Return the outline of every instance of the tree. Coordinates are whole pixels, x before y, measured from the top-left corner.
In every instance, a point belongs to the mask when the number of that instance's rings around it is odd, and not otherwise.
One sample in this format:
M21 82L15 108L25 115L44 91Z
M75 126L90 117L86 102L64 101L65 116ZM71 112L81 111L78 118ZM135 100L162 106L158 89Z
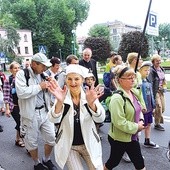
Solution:
M126 62L127 57L128 53L133 52L139 52L141 46L141 54L142 58L144 58L148 57L149 46L148 41L146 37L147 36L144 36L144 40L142 44L141 45L142 37L142 32L136 31L132 32L129 32L122 35L122 37L118 51L118 52L122 57L123 61Z
M67 55L71 53L71 45L72 35L71 30L76 28L78 24L83 22L87 17L89 9L89 0L52 0L48 1L44 0L1 0L0 8L2 8L0 18L1 24L5 15L5 14L9 14L5 16L12 16L13 20L13 23L17 23L20 29L28 29L32 31L32 35L34 52L38 52L38 45L43 45L47 46L48 52L50 56L58 54L59 49L62 49L62 51L66 51Z
M16 56L14 49L16 49L17 45L18 46L20 39L20 37L15 28L11 26L5 26L6 36L5 38L1 37L0 38L0 52L3 52L6 59L6 55L8 57L8 61L11 60L13 60ZM3 67L4 71L6 71L6 65L5 67L6 60L5 58L5 63L3 65L4 69Z
M90 48L92 51L92 55L95 60L98 61L105 63L110 54L110 52L111 50L109 41L107 39L98 37L99 38L92 37L90 37L86 39L84 43L84 48Z
M14 49L18 46L20 38L19 34L17 32L13 27L9 26L8 25L5 29L6 33L6 38L2 38L1 36L0 41L0 51L1 51L8 55L12 55L16 56L15 55Z
M153 47L152 51L153 50L156 50L158 53L159 55L162 51L163 52L168 49L170 49L170 24L168 23L163 23L165 24L160 24L159 27L159 36L153 36L153 37L150 35L148 35L150 43Z
M91 37L102 37L108 39L109 39L110 35L110 32L108 26L100 24L98 24L94 25L94 26L90 28L88 35Z

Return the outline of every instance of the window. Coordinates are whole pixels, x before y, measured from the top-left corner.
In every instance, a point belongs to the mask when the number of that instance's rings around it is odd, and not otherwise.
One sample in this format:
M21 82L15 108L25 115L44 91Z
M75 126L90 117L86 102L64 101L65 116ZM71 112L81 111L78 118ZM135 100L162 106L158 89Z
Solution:
M27 39L27 35L25 33L24 37L24 41L27 42L28 40Z
M18 53L19 54L21 54L20 47L17 47Z
M113 32L114 35L117 34L117 28L116 30L114 27Z
M25 47L25 54L29 54L28 47Z

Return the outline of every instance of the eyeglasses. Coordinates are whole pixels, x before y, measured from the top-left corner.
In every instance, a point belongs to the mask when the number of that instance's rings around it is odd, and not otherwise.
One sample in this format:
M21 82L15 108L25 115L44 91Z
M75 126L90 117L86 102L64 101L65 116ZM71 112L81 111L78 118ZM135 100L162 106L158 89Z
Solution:
M119 79L131 80L137 79L136 78L136 76L131 76L129 77L122 77Z

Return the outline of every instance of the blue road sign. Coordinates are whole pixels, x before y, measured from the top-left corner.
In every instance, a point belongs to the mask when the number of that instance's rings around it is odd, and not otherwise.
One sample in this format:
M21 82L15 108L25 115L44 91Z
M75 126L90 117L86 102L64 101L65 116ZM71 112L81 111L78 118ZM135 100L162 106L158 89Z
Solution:
M149 19L147 25L147 33L150 35L158 36L159 34L158 21L158 17L157 13L156 13L152 11L149 13Z
M154 27L154 29L157 25L157 15L156 15L152 13L150 13L149 16L149 25L150 27Z
M39 48L39 52L45 54L46 54L47 50L46 51L46 46L40 45Z
M0 58L5 58L5 54L2 52L0 52Z

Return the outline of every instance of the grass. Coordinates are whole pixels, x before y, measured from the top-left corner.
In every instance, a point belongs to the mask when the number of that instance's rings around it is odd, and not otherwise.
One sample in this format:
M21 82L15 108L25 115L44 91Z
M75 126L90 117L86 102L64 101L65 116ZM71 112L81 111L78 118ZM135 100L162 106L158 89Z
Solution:
M99 78L99 84L103 84L103 79Z
M170 89L170 81L168 81L167 84L167 89Z
M164 67L169 66L170 68L170 61L164 61L166 62L162 62L161 65L162 66Z

